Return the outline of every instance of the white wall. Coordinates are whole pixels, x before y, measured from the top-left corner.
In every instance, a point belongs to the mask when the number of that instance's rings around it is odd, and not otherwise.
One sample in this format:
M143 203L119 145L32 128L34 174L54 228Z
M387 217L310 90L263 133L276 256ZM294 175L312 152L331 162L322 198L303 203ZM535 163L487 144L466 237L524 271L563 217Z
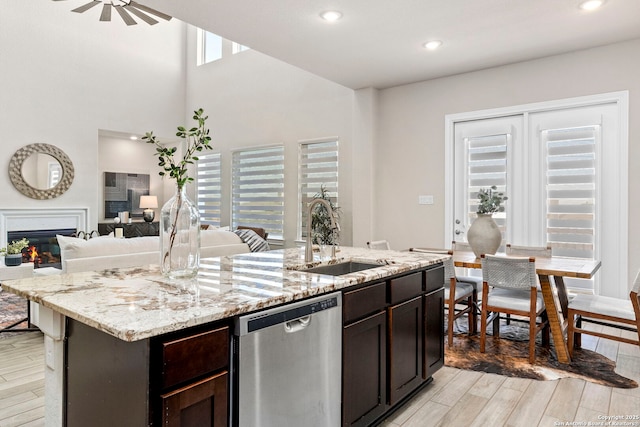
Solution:
M298 141L335 136L339 138L340 161L339 174L341 217L341 244L350 245L352 241L352 182L351 169L353 158L351 151L352 143L352 111L354 94L352 90L331 82L252 50L242 52L229 58L196 67L195 28L191 27L189 31L189 46L194 47L187 50L187 112L203 107L209 117L208 125L211 130L214 149L222 153L222 171L223 191L222 225L230 225L230 210L231 156L232 150L243 148L285 144L285 245L293 246L297 235L298 201L297 172Z
M184 59L185 25L177 20L162 22L152 27L143 23L128 28L115 12L111 23L99 22L100 7L96 7L82 14L70 12L79 4L46 0L1 0L0 5L0 132L1 138L0 167L6 170L14 152L25 145L38 142L49 143L62 149L73 161L76 177L68 192L56 199L43 201L30 199L11 187L6 171L1 175L0 182L4 183L2 205L4 209L21 208L89 207L89 226L94 229L101 216L102 177L98 170L98 129L117 130L140 134L153 129L157 135L174 135L175 126L182 122L184 115Z
M640 122L639 118L640 92L640 40L623 43L450 77L387 89L379 92L378 138L375 146L376 194L375 204L376 216L375 225L376 237L389 239L393 248L406 248L412 246L440 247L445 244L444 215L444 116L449 114L625 90L630 93L629 160L629 277L631 281L640 267L640 229L634 220L640 216L640 202L636 196L640 191L640 170L634 166L640 154ZM435 205L418 205L419 194L434 194Z

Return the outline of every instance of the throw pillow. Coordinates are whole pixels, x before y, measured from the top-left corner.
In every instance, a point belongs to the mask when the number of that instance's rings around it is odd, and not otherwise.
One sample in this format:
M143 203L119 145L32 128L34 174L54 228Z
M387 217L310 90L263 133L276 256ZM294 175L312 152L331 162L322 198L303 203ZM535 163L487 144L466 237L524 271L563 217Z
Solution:
M243 242L247 244L252 252L258 252L271 250L267 241L261 238L255 231L248 229L238 229L233 231L241 238Z

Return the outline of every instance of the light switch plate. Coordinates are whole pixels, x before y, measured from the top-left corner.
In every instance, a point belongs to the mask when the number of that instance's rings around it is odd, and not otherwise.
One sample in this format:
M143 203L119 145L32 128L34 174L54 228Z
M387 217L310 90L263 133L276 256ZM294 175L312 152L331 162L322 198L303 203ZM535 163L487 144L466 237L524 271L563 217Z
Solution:
M419 198L418 203L421 205L430 205L434 204L434 200L433 195L420 195Z

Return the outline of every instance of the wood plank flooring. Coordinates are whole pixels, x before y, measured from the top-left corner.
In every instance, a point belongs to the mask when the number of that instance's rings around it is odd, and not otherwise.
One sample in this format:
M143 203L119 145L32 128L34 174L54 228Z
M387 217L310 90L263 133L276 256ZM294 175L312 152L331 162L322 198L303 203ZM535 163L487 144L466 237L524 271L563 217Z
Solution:
M630 389L618 389L598 385L578 379L563 379L556 381L540 381L514 378L446 367L437 372L432 383L383 423L385 427L487 426L529 427L533 426L550 427L569 422L599 422L598 416L609 415L640 415L640 388ZM44 426L44 374L43 337L39 332L29 332L6 338L0 338L0 427L19 426ZM596 351L616 360L618 373L640 382L640 347L584 335L583 347ZM640 427L640 420L636 420L636 425Z

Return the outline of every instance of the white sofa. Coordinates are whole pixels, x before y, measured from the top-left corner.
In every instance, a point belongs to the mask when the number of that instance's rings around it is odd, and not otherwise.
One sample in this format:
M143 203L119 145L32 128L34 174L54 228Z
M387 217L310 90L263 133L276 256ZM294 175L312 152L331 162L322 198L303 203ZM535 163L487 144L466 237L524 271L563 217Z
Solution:
M72 237L58 236L63 273L98 270L122 267L132 267L149 264L158 264L160 256L159 251L159 236L149 236L124 239L107 236L101 236L86 240ZM250 252L249 246L234 232L219 230L202 230L201 235L201 258L231 255Z

